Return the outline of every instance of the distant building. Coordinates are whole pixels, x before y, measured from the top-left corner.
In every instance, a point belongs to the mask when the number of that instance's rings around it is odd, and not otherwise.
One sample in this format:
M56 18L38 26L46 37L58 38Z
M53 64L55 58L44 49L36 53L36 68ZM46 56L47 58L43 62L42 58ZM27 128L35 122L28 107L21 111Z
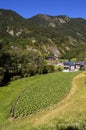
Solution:
M86 62L85 61L75 62L70 61L66 62L63 62L64 67L63 72L70 72L75 71L82 70L83 67L86 66Z
M63 70L64 72L75 71L76 66L75 62L69 61L67 62L62 63L64 64L64 69Z
M57 57L53 56L49 56L48 59L48 60L53 61L57 60Z

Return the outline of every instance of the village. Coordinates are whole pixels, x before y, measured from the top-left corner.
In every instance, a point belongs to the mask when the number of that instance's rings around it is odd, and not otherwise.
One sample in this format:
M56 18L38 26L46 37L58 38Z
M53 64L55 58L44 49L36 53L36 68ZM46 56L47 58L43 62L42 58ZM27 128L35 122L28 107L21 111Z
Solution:
M84 61L76 61L68 60L60 61L54 57L49 57L49 62L55 66L55 67L59 67L62 68L63 73L64 72L72 72L79 71L86 70L86 60Z

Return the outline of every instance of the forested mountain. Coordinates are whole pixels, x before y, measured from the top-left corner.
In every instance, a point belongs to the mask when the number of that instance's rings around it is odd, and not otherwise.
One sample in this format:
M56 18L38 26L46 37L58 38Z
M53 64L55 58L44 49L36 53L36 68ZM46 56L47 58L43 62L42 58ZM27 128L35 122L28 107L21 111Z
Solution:
M26 46L26 49L27 47L29 51L31 48L35 48L38 52L38 50L44 55L48 55L46 54L51 53L58 57L61 56L63 56L66 52L70 53L72 49L74 51L76 48L79 49L79 54L81 51L81 46L83 51L84 51L83 49L86 45L86 20L81 18L71 18L67 16L63 15L57 16L52 16L41 14L35 16L29 19L26 19L22 17L15 12L9 10L5 10L1 9L0 12L0 41L4 41L4 40L13 46L14 45L19 46ZM77 52L74 52L74 56L71 57L76 57Z
M71 18L67 16L60 16L62 15L58 16L53 16L38 14L40 15L37 15L29 19L28 20L29 26L34 27L34 28L32 29L36 31L36 29L39 28L37 31L39 31L36 35L38 34L39 35L40 33L40 37L44 37L44 39L46 39L49 44L50 42L51 40L53 44L54 42L56 46L58 51L61 52L58 54L61 54L64 58L65 56L72 57L77 57L77 50L79 54L80 52L80 55L86 51L86 50L84 50L86 47L86 20L82 18ZM44 29L44 33L43 31ZM50 41L48 41L49 39Z
M36 73L45 73L47 72L47 68L45 66L45 59L49 59L47 57L54 56L58 58L70 58L68 59L75 58L82 58L80 59L86 58L86 20L81 18L71 18L67 16L63 15L57 16L52 16L41 14L31 17L33 18L26 19L16 13L16 12L9 10L0 9L0 71L1 75L5 72L4 78L6 74L11 73L9 77L17 74L22 76L23 77L30 75L34 75ZM2 75L1 78L3 81L2 77Z

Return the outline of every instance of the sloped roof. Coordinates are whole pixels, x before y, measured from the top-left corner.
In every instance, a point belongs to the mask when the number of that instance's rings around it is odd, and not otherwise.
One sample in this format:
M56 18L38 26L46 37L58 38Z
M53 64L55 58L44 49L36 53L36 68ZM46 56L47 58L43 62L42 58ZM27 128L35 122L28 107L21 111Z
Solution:
M69 61L67 62L62 63L66 66L75 66L75 62Z

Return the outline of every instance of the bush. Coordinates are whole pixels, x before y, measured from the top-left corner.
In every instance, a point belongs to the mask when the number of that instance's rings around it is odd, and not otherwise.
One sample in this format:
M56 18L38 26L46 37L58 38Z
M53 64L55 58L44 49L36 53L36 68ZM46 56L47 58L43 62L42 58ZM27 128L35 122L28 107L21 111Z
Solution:
M81 71L85 71L86 70L86 66L84 66L80 68Z
M0 86L2 86L3 76L0 76Z
M54 72L54 66L52 65L46 65L46 67L47 73L51 73Z
M21 78L21 76L17 75L15 77L14 75L11 79L11 81L17 80Z
M63 70L63 67L61 66L56 66L55 69L55 71L59 71L58 72Z

